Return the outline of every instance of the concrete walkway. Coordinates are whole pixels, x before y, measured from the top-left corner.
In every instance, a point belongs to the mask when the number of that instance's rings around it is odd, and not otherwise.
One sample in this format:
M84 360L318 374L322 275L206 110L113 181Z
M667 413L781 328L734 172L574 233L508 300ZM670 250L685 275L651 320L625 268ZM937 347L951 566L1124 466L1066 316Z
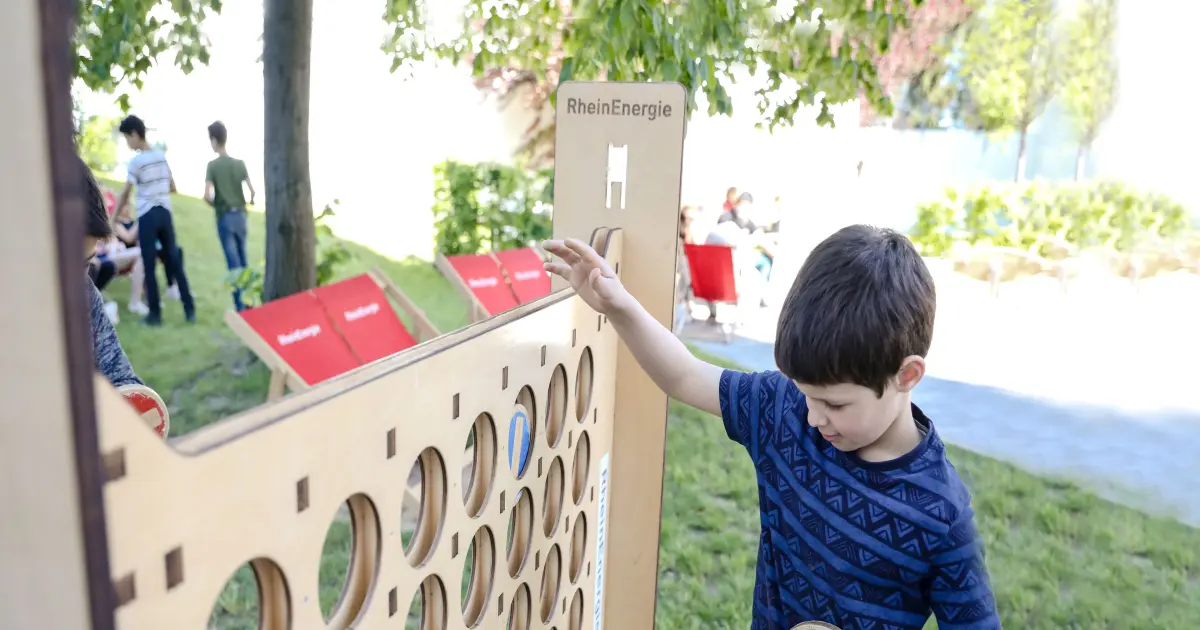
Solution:
M1030 471L1073 480L1112 500L1200 527L1200 396L1200 276L1152 278L1138 295L1117 279L1080 284L1071 296L1063 296L1040 278L1005 287L998 299L987 298L985 288L971 280L936 272L939 306L934 345L928 358L928 375L915 392L913 400L929 414L946 441L1015 464ZM763 310L751 317L730 344L720 343L703 324L690 325L683 335L701 349L754 370L775 369L773 347L777 311Z

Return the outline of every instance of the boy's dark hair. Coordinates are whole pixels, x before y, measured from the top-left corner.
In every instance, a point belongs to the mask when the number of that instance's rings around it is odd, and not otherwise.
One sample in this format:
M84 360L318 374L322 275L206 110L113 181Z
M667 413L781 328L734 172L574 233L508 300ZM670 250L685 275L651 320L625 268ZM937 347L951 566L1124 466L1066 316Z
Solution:
M120 133L125 134L131 134L135 133L142 139L146 139L146 128L144 122L136 116L130 115L123 119L120 124L119 129Z
M112 237L113 231L105 200L99 185L92 174L90 169L82 159L77 159L83 186L83 200L87 210L86 235L101 239Z
M926 265L908 238L894 231L855 224L838 231L816 246L804 263L783 305L777 332L775 358L781 372L797 382L815 385L850 383L868 387L881 397L906 356L926 356L931 343L936 305L934 283Z
M218 145L223 146L226 144L227 138L227 130L224 124L220 121L216 121L208 126L208 132L210 139L214 140Z
M743 201L753 203L753 197L750 192L745 192L740 194L737 200L739 203Z

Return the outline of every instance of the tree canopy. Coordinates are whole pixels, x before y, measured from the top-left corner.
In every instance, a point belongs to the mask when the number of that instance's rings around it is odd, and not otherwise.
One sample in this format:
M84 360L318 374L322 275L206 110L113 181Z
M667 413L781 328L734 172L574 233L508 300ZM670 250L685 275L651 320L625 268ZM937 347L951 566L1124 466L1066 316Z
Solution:
M875 111L890 115L891 104L875 63L888 49L892 33L906 24L908 13L924 4L924 0L865 1L861 0L819 0L790 3L761 0L467 0L460 31L442 42L429 35L425 0L387 0L384 20L396 27L383 49L393 56L393 72L429 57L469 64L480 87L507 95L522 87L531 110L543 115L531 126L527 149L535 153L552 149L552 114L546 110L557 85L564 80L680 81L689 93L689 113L698 108L697 94L704 94L709 115L732 113L734 105L729 89L739 68L765 71L766 85L757 91L757 108L767 128L790 124L802 106L819 106L818 123L833 125L829 106L863 96Z
M174 51L174 63L186 73L191 71L197 63L206 64L209 58L208 41L199 26L210 13L220 13L223 0L79 0L75 45L76 57L75 74L91 90L113 94L123 83L140 90L146 74L160 56ZM117 99L123 109L128 110L128 95L122 95Z
M1119 78L1116 51L1116 0L1080 0L1067 26L1066 49L1064 56L1064 73L1061 96L1079 144L1076 171L1077 179L1082 176L1087 151L1099 133L1101 126L1115 108Z

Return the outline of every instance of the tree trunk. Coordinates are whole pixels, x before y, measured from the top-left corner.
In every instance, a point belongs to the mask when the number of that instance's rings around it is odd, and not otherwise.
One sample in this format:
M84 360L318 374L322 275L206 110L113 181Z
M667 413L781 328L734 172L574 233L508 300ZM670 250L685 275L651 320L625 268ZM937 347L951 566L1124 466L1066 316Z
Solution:
M1075 172L1075 181L1082 181L1085 172L1088 149L1086 144L1081 143L1077 150L1077 154Z
M313 288L316 284L315 229L309 167L309 115L312 0L264 0L263 62L265 119L264 123L266 216L266 264L263 294L264 303Z
M1027 128L1023 127L1020 131L1017 163L1016 164L1015 181L1019 183L1023 181L1025 176L1027 141Z

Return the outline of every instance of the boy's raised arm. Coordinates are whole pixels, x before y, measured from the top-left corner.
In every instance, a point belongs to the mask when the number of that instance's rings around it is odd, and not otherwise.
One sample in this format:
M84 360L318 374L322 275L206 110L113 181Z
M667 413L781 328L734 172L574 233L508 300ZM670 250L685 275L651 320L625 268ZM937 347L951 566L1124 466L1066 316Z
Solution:
M568 280L582 299L598 312L607 315L614 328L641 366L660 388L672 398L717 416L721 415L719 387L722 368L697 359L675 335L651 316L625 289L607 263L588 245L575 239L563 241L546 241L542 247L560 259L546 264L546 270Z

